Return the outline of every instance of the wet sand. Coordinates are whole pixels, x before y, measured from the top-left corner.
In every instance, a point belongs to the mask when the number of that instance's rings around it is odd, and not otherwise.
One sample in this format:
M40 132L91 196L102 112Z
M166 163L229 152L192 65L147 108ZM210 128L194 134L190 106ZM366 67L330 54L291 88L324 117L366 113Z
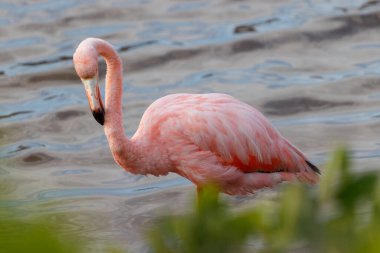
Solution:
M108 40L118 49L125 65L123 107L125 128L129 137L133 134L145 109L156 99L170 93L188 92L195 93L219 92L229 94L261 110L288 140L294 143L321 167L336 144L345 143L352 147L355 168L358 172L378 167L380 159L380 110L380 4L374 1L262 1L122 1L79 3L75 1L55 2L2 3L0 28L0 172L10 183L9 191L14 197L8 201L24 215L42 213L50 215L52 220L63 219L68 233L84 234L94 241L90 251L97 252L111 244L129 248L131 252L147 252L142 238L143 230L152 223L155 216L170 209L179 212L185 211L192 200L194 189L189 182L175 175L159 178L134 176L125 172L114 163L101 127L93 119L88 107L83 88L72 67L72 54L79 42L86 37L100 37ZM101 63L101 77L106 67Z

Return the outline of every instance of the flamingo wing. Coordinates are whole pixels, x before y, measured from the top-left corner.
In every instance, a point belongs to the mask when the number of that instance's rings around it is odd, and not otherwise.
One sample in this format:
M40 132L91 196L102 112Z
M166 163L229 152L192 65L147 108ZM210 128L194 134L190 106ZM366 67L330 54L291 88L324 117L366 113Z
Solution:
M252 107L230 96L223 94L176 94L167 96L156 101L149 107L143 117L137 134L161 139L167 146L176 147L178 153L186 146L190 147L187 152L190 158L190 152L201 152L203 159L211 159L211 154L226 168L234 167L244 173L261 172L302 172L315 174L317 168L307 161L304 154L282 137L266 118L258 111ZM310 179L306 181L315 181Z

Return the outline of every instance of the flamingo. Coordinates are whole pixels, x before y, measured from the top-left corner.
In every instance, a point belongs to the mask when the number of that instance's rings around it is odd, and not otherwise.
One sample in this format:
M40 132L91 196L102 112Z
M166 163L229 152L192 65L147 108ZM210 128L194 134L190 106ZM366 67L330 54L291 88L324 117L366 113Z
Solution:
M221 191L230 195L244 195L253 193L260 189L274 187L284 181L297 181L313 184L318 183L320 170L308 160L303 153L282 136L272 125L264 115L251 106L228 95L216 93L206 94L171 94L158 99L147 108L133 137L127 138L123 127L122 106L122 62L116 51L110 43L98 38L87 38L80 43L75 52L73 58L75 69L84 85L90 108L96 121L103 126L115 162L127 171L136 174L160 176L173 172L190 180L201 190L203 186L210 183L215 184ZM103 104L98 82L98 56L104 57L107 67L105 93L105 107Z

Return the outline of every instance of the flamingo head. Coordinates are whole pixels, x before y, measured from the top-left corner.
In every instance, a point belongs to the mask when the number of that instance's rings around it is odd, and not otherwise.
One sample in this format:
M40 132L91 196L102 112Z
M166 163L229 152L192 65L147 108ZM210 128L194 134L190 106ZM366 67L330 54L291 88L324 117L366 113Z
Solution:
M98 78L98 55L96 51L90 44L86 43L81 43L78 47L73 57L75 69L78 75L81 79L84 85L86 93L90 108L94 117L99 124L104 125L105 117L105 112L103 104L99 87Z
M86 79L81 79L85 87L86 95L88 99L90 108L95 119L99 124L104 125L105 116L105 112L102 100L98 82L98 77L96 76L97 77Z

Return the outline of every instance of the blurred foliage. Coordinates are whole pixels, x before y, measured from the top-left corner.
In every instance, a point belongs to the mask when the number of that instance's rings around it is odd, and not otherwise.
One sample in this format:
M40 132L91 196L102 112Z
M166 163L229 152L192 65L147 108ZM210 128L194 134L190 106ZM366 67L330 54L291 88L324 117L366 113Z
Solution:
M15 214L16 210L11 205L7 204L7 197L9 200L9 196L6 178L0 181L0 253L43 253L47 252L52 253L74 253L79 252L83 242L78 238L71 238L63 235L62 231L58 229L58 224L53 224L47 221L46 217L23 218Z
M343 147L334 153L324 171L321 182L317 188L299 184L288 184L283 186L278 197L273 201L261 199L255 199L253 206L240 211L220 199L216 188L211 186L205 188L191 213L182 215L161 217L149 232L147 237L152 252L159 253L199 253L258 252L262 253L283 252L324 252L329 253L380 252L380 184L378 176L375 172L352 173L347 151ZM42 217L36 218L22 219L12 214L12 207L6 208L2 207L0 202L0 253L21 253L34 252L65 253L86 252L83 246L89 243L78 238L69 238ZM118 248L107 252L121 252ZM0 193L0 199L6 195ZM0 189L7 189L2 185Z
M340 252L351 253L357 252L376 253L380 252L380 185L377 173L371 172L357 174L351 173L348 153L344 148L340 148L332 156L324 171L319 187L315 188L297 184L288 184L284 186L279 197L274 202L257 200L251 209L243 211L233 211L222 201L218 197L217 191L212 187L208 187L201 195L194 212L186 215L164 217L159 220L156 227L149 232L148 237L153 252L160 253L169 253L252 252L317 252L336 253Z
M57 253L72 253L79 252L78 242L73 243L62 238L59 237L58 231L48 227L50 225L41 220L35 220L23 221L16 219L7 220L1 219L0 222L0 252L5 253L38 253L48 252Z

